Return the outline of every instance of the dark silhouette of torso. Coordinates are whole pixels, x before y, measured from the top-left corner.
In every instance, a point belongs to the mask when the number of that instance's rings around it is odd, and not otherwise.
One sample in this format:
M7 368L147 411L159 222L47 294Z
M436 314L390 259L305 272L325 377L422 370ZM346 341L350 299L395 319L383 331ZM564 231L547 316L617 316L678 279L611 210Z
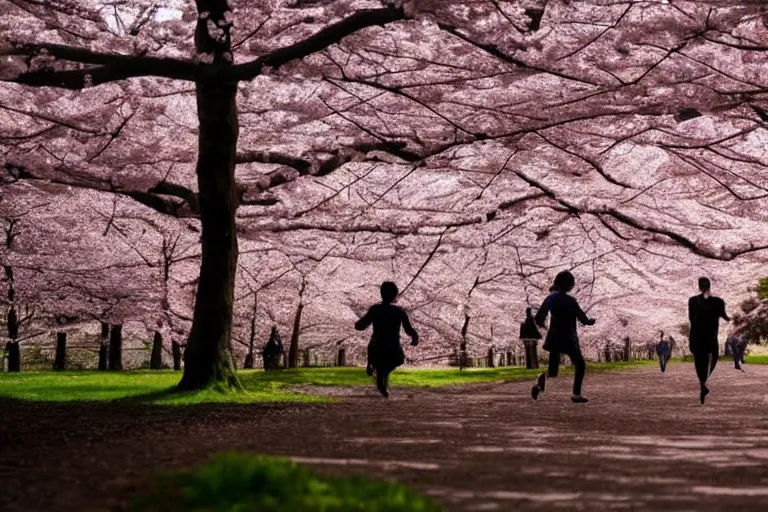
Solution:
M576 328L576 320L586 325L592 323L580 307L576 299L564 292L557 291L552 293L544 300L535 317L536 324L543 327L547 314L551 313L551 319L544 346L545 350L557 350L563 347L578 346L578 338Z
M540 340L542 336L537 328L533 317L529 317L521 324L520 331L520 339L531 339Z
M373 338L378 343L390 345L398 345L400 340L400 332L401 326L409 336L414 336L415 331L411 325L406 312L401 308L392 304L379 303L372 306L364 316L355 323L355 329L361 331L367 329L372 323L373 327Z
M718 342L719 320L721 318L728 319L725 310L725 304L723 300L717 297L712 296L706 297L702 294L690 298L688 303L690 326L690 348L691 352L703 351L710 352L714 352L718 351Z

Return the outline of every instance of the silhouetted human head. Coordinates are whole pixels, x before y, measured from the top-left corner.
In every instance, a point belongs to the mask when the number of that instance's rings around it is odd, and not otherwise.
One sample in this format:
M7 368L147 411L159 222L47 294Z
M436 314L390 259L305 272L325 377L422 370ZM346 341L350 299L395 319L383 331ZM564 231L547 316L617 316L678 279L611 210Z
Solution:
M381 284L380 290L383 303L389 304L393 302L398 295L399 291L395 283L388 281Z
M551 289L567 293L572 290L575 284L575 279L572 273L568 271L563 271L558 273L554 281L553 285Z
M700 277L698 281L698 287L701 292L704 293L710 290L711 285L710 280L706 277Z

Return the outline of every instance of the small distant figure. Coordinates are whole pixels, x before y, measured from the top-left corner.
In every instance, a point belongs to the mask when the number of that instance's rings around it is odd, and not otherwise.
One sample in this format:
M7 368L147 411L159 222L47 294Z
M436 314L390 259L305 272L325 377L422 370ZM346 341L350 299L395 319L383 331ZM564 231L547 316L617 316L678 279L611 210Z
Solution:
M580 349L576 326L577 320L584 325L594 325L595 320L587 317L580 307L576 299L568 294L573 288L575 284L575 278L568 270L558 273L550 290L552 293L544 300L535 317L535 323L543 329L547 315L551 313L552 317L543 348L550 352L548 370L540 375L532 389L531 393L534 400L545 390L546 377L557 377L561 354L565 354L569 356L575 369L573 392L571 399L574 403L587 403L587 399L581 395L581 390L586 368L585 362Z
M710 294L711 282L706 276L698 279L699 294L690 298L688 304L690 327L689 348L693 354L696 371L700 384L700 401L703 405L706 397L709 392L706 382L717 364L719 353L718 337L719 323L720 318L730 321L725 309L725 304L723 300Z
M728 336L726 343L726 353L730 353L733 359L735 369L744 371L740 364L744 364L744 357L747 345L747 343L742 336L738 335L735 332Z
M271 330L270 337L262 352L263 364L265 370L279 369L280 365L280 358L284 351L284 348L276 326L273 326Z
M666 369L667 363L671 356L671 344L665 339L664 335L664 331L659 331L660 337L659 341L656 345L655 351L658 356L661 371L664 373Z
M364 316L355 323L355 330L363 331L373 324L373 333L368 348L368 362L367 371L370 376L375 371L377 388L384 397L388 397L388 382L389 374L406 361L400 341L400 326L412 338L411 345L416 347L418 343L418 333L411 325L407 313L401 308L393 304L399 292L394 282L384 282L380 288L382 302L371 307Z
M538 342L542 337L536 325L532 312L532 307L526 308L526 319L520 326L520 338L525 348L526 368L533 369L539 367L538 360L537 346Z

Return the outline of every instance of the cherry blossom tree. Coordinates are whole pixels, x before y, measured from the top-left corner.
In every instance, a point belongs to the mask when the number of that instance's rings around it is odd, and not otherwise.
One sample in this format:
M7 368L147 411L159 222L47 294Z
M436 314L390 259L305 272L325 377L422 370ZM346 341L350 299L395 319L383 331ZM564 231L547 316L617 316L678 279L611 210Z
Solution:
M367 277L392 276L412 285L402 300L417 308L440 279L438 268L462 268L492 247L484 273L510 277L484 296L485 318L499 315L505 296L539 294L557 269L577 267L598 315L617 308L632 311L637 296L656 293L661 286L683 286L691 265L716 269L737 257L747 269L762 263L766 247L766 83L761 64L768 49L767 13L762 2L683 1L656 2L575 0L369 1L364 0L243 2L235 0L88 2L1 0L0 145L7 196L14 201L22 184L54 196L75 188L98 196L128 198L148 212L174 217L201 230L201 266L181 388L198 388L214 380L235 384L230 350L239 243L280 243L289 235L313 243L338 244L346 279L360 284L365 268L376 267ZM443 283L447 302L458 303L467 288ZM449 304L432 302L418 313L434 317ZM663 281L674 267L680 282Z

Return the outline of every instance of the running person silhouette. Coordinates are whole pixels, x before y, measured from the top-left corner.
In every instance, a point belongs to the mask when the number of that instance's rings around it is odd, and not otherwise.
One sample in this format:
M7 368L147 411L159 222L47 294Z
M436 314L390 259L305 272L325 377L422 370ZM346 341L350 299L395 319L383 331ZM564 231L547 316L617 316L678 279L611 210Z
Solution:
M536 400L541 392L545 390L547 376L557 376L561 354L568 355L575 369L573 388L573 393L571 399L574 403L585 403L589 401L581 395L582 384L586 369L585 362L580 349L576 326L576 320L585 325L594 325L595 320L587 317L580 307L576 299L568 294L573 288L575 284L574 276L568 271L563 271L556 275L553 286L549 289L552 293L544 300L535 317L536 324L543 328L547 315L551 314L550 326L545 339L543 349L551 352L547 372L540 375L531 391L532 398Z
M400 344L400 326L412 339L411 345L415 347L418 343L418 333L411 325L407 313L401 308L393 304L399 292L394 282L384 282L380 288L382 302L371 307L364 316L355 323L355 330L363 331L373 324L373 333L368 348L368 373L371 374L371 369L375 370L377 388L384 397L388 397L388 379L391 372L405 362L404 352Z
M661 371L665 373L666 366L671 354L671 348L670 343L665 340L663 331L660 331L660 340L656 345L655 350L658 356Z
M690 329L689 347L694 357L694 364L700 384L700 402L704 404L706 396L709 392L706 382L717 364L719 353L718 337L719 323L720 318L730 321L725 309L725 304L722 299L712 296L710 292L711 284L709 278L701 277L698 281L698 286L701 293L689 299L688 306Z

